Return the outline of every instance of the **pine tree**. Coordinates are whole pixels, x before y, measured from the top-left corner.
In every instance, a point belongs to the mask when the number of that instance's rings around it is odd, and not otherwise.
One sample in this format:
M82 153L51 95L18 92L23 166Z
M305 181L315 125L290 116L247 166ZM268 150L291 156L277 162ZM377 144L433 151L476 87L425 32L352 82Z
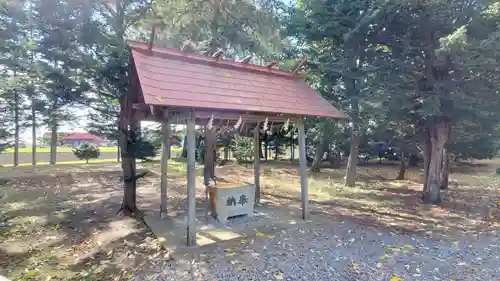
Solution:
M385 31L383 35L388 47L392 50L393 70L386 83L389 94L389 107L401 110L394 115L414 126L417 134L425 136L422 140L424 151L424 180L423 199L425 203L439 204L441 200L440 190L447 187L450 146L453 142L451 133L454 127L469 123L497 122L493 113L499 108L499 96L496 92L497 69L492 62L498 58L497 52L498 44L487 44L498 39L498 18L484 13L492 9L479 2L457 1L428 1L430 2L407 3L400 8L391 25ZM488 99L488 103L481 102Z
M351 134L349 156L346 172L345 181L346 186L353 186L356 179L356 170L358 154L358 147L367 126L369 118L364 118L371 106L363 101L370 94L370 90L367 86L367 81L372 73L376 70L379 58L386 55L384 50L377 48L379 41L378 35L390 21L391 15L395 12L396 6L388 2L333 0L321 1L311 0L309 1L301 1L299 6L291 11L288 28L290 33L298 38L299 42L308 53L309 65L312 69L310 74L313 82L326 99L343 108L350 118ZM323 149L318 148L317 152L321 153ZM318 142L322 145L326 140ZM323 155L317 155L319 160ZM328 135L325 131L324 136Z
M100 152L99 148L94 145L90 143L85 142L78 146L79 147L73 149L73 152L76 157L81 160L86 160L86 164L88 164L89 160L98 158L100 154Z
M32 13L33 27L36 31L35 37L37 47L36 51L39 64L38 68L41 74L42 85L39 89L43 103L39 103L32 98L32 105L44 104L47 114L44 119L44 123L48 126L52 134L51 141L50 163L55 165L58 134L57 131L62 122L73 119L71 107L83 99L84 94L91 89L84 72L92 64L92 56L87 49L89 45L87 41L91 41L88 35L90 28L93 24L91 20L89 8L84 3L72 1L46 0L32 1Z

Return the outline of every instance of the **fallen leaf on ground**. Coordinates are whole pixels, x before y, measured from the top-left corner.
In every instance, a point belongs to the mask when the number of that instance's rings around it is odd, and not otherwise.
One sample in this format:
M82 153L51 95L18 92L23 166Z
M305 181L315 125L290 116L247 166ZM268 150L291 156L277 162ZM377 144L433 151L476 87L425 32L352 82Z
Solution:
M273 236L266 234L265 234L261 232L258 232L257 231L256 236L260 237L273 238Z
M352 263L347 266L353 269L357 269L360 268L360 264L356 263Z
M394 274L390 280L391 281L401 281L404 279L399 275L395 274L395 276Z

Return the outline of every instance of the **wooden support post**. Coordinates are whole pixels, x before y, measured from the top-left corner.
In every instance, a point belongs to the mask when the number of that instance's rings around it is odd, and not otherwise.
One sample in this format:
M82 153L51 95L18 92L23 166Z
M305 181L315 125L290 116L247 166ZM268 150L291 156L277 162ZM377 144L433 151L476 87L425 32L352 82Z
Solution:
M304 124L303 119L299 119L297 125L298 129L299 145L299 156L300 172L301 194L302 218L305 220L307 220L309 216L308 209L308 182L306 162L305 134Z
M161 165L161 194L160 217L161 219L165 219L167 216L167 185L168 187L167 178L167 172L169 155L170 147L170 121L166 121L162 123L162 142Z
M260 137L259 133L260 129L260 125L258 121L254 130L254 174L255 196L255 205L260 204L260 196L261 195L260 182Z
M141 139L142 136L141 131L141 122L134 113L134 110L132 110L130 114L131 115L130 120L130 128L135 134L135 139L137 140ZM133 162L133 166L134 174L135 174L137 162L137 158L134 157Z
M188 203L187 235L187 245L190 246L196 245L196 229L195 220L196 212L195 214L196 206L196 181L195 158L196 143L195 136L195 118L193 113L191 113L187 121L187 158L188 162L187 169Z

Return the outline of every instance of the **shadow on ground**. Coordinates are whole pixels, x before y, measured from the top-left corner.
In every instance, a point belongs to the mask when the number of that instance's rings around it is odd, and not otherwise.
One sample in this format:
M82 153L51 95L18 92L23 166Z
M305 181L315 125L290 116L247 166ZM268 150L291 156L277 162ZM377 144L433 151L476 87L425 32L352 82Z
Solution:
M0 215L0 274L13 277L17 280L30 275L33 280L46 280L50 276L51 280L126 280L134 271L146 266L151 268L168 261L168 254L160 249L160 243L151 234L141 221L116 215L122 196L119 165L89 165L91 168L69 167L46 170L38 167L34 170L14 169L2 170L11 175L2 179ZM340 183L345 172L341 169L325 169L319 174L309 174L311 212L333 223L350 220L364 226L370 226L391 231L415 232L444 238L471 232L479 232L498 227L500 196L498 190L500 186L498 177L493 176L494 165L472 166L465 171L452 173L451 188L443 192L443 204L439 206L422 205L420 199L421 184L417 181L421 175L420 169L409 170L405 181L385 180L396 177L397 165L372 165L359 168L360 177L355 188L346 188ZM264 197L274 205L291 213L296 213L300 207L300 187L297 166L288 162L270 162L263 164L261 181ZM154 215L159 209L159 180L157 163L146 163L141 166L157 172L141 180L138 187L138 204L142 210ZM169 170L169 210L184 210L186 205L185 163L173 160ZM227 182L253 182L253 168L230 164L217 169L217 175ZM204 189L197 188L197 202L203 202ZM202 182L200 171L196 181Z
M3 223L0 227L0 273L15 280L23 280L29 277L33 280L74 280L111 280L110 276L118 278L126 278L130 271L145 262L149 262L148 257L167 253L161 252L158 244L141 221L116 215L121 202L122 194L119 171L102 172L96 173L67 173L57 176L48 175L25 179L16 178L4 180L1 213ZM156 194L154 187L156 179L149 177L140 182L138 203L145 208L151 208L154 203L152 194Z

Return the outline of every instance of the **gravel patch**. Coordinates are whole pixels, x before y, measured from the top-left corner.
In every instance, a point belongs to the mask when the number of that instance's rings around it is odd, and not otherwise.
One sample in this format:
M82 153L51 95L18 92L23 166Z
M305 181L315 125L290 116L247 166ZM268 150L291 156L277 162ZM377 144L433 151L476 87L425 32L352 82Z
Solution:
M388 280L394 281L407 280L500 280L500 230L477 235L462 236L456 240L446 238L438 239L378 230L370 227L361 227L353 223L333 221L327 224L321 223L304 225L274 233L257 235L255 238L218 246L210 251L189 255L182 259L165 263L157 268L151 268L136 276L131 280L157 280L161 281L174 280L210 280L227 281L232 280L309 280L369 281Z

